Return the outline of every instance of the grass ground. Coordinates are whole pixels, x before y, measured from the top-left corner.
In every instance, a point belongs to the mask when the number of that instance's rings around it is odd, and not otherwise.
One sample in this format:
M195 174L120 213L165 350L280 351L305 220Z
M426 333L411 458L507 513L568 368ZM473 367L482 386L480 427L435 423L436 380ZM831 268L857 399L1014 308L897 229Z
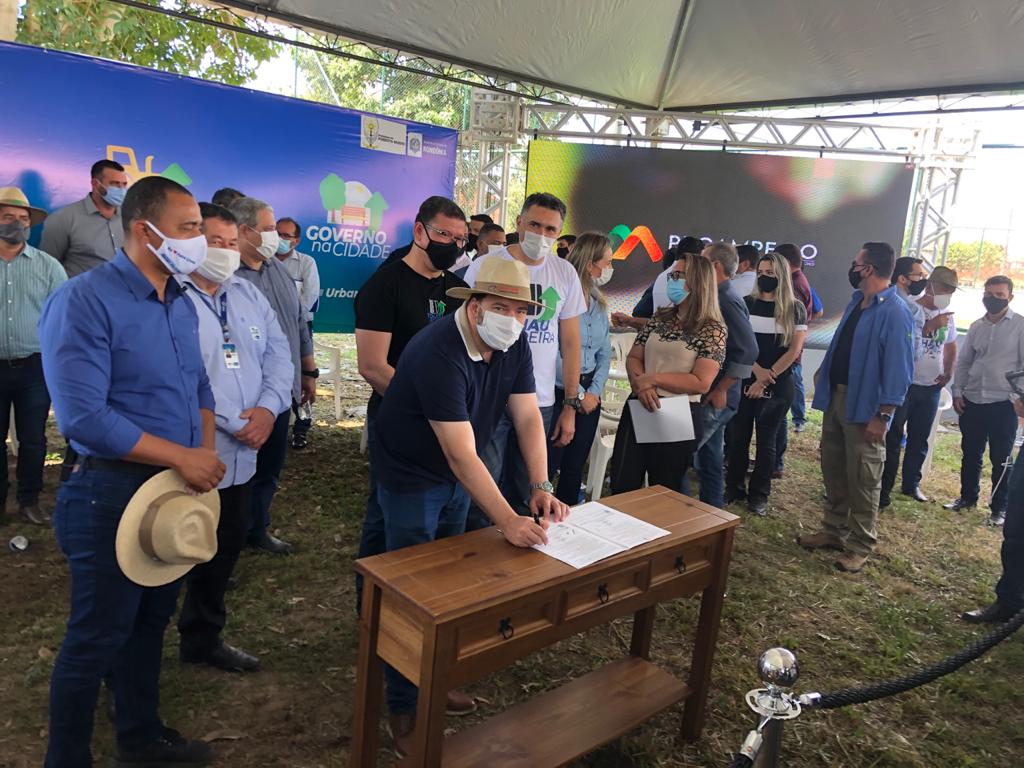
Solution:
M753 721L742 695L758 684L753 665L763 649L780 643L798 652L803 667L799 690L828 690L897 675L958 650L983 633L956 620L960 610L989 603L997 574L1000 532L984 526L982 511L958 515L899 496L881 518L879 551L863 574L838 574L828 556L806 553L792 541L798 532L815 529L820 517L822 490L817 458L819 418L791 440L785 478L776 484L768 519L745 519L737 536L704 737L696 746L677 742L678 710L670 711L579 763L594 768L725 766ZM297 550L288 558L244 554L237 571L241 587L230 594L227 639L263 657L263 671L246 677L178 664L176 631L166 635L162 710L166 721L188 734L214 739L220 766L333 767L347 765L357 640L351 564L357 547L366 488L367 464L358 451L361 421L357 411L369 393L356 374L350 336L334 338L344 346L345 419L335 423L329 397L321 401L309 450L291 455L274 508L275 527ZM863 706L806 715L785 728L784 763L802 766L1007 766L1024 764L1023 635L1017 635L960 673L902 696ZM50 532L8 523L0 535L28 534L33 542L25 554L0 553L0 767L40 766L46 737L48 682L67 612L67 569ZM570 639L475 684L470 690L481 698L481 718L624 654L629 622L620 622ZM679 675L686 675L698 601L691 599L667 605L659 613L654 642L654 659ZM941 436L935 464L924 490L941 502L957 495L958 435ZM99 711L93 748L99 766L112 752L111 727ZM50 467L46 486L56 486L56 467Z

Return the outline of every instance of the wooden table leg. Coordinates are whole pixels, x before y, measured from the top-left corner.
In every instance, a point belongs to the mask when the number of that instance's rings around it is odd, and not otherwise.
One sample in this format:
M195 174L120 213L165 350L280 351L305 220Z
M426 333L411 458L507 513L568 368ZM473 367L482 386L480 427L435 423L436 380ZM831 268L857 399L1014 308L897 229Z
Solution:
M649 660L652 634L656 611L656 604L635 613L632 632L630 654L634 656Z
M716 648L719 626L735 529L729 528L722 532L722 537L716 548L713 577L708 587L703 591L699 618L692 658L690 676L688 682L691 692L684 709L680 733L685 741L693 742L700 738L706 714L706 701L709 691L714 652Z
M441 765L448 689L447 680L454 649L453 637L448 633L440 633L436 631L425 633L423 647L416 718L414 755L420 758L411 763L420 768L437 768Z
M383 669L383 665L377 653L377 645L381 604L381 589L371 578L364 578L363 612L360 622L360 635L352 733L353 738L350 765L354 768L372 768L377 765L377 757Z

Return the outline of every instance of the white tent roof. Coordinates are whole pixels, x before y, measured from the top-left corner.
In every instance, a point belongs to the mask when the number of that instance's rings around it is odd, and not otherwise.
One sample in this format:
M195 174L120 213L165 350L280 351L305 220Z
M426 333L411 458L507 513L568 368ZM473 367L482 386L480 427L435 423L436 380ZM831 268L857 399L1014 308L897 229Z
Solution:
M471 67L484 72L539 83L633 107L682 108L803 103L930 93L1024 89L1024 3L1017 0L502 0L229 0L225 3L280 20Z

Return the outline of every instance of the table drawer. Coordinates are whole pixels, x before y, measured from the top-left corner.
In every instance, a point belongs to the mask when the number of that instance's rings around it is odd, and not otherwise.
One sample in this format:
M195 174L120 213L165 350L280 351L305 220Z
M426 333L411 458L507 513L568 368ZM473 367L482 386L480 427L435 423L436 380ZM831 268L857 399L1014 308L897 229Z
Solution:
M705 569L710 565L711 553L711 544L704 541L698 541L680 545L656 555L651 559L651 587L656 586L671 580L682 578L697 571Z
M571 619L583 614L602 608L611 603L640 594L647 589L648 562L640 562L600 576L566 590L566 618Z
M557 615L558 593L550 593L542 599L531 599L530 601L491 610L470 619L456 630L456 639L458 658L462 659L504 645L513 645L515 641L551 627L556 623Z

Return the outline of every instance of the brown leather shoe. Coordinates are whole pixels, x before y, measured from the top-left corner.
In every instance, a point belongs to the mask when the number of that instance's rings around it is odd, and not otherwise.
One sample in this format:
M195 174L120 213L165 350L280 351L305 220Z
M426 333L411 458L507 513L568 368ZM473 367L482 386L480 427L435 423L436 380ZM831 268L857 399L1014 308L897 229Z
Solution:
M415 712L389 716L388 723L388 729L393 741L393 749L399 759L404 759L412 753L415 745L415 738L414 734L416 717Z
M46 526L51 524L51 517L41 509L38 504L19 506L19 511L22 518L30 524L38 526Z
M455 689L448 692L447 697L446 714L452 716L463 716L468 715L476 711L477 707L475 699L460 689Z
M813 534L800 535L797 539L797 543L801 546L808 549L826 549L843 550L844 546L841 540L833 534L825 531L820 531Z
M845 551L836 559L836 566L839 570L851 573L857 573L861 571L869 558L869 555L860 554L849 551Z

